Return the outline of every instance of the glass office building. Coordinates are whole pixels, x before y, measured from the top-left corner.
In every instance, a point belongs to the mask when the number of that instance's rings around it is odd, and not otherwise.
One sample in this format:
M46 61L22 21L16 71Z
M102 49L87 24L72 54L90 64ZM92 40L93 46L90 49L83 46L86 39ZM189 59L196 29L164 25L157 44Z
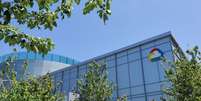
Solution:
M164 75L164 68L168 68L168 65L159 60L154 62L149 60L148 56L151 50L156 49L156 48L161 50L165 58L169 61L174 61L178 57L184 55L173 37L170 32L168 32L145 40L131 45L105 54L85 61L79 63L77 62L73 65L57 70L51 73L55 84L59 81L63 81L63 84L57 88L57 92L62 92L68 97L69 92L70 92L76 88L76 80L82 77L83 74L87 72L88 64L94 61L106 64L108 73L109 80L116 84L116 89L113 93L113 100L115 101L117 97L126 95L129 101L150 101L154 99L157 101L159 101L161 96L164 96L161 90L165 87L169 85ZM176 48L180 50L180 54L173 55L173 50Z
M67 57L62 56L53 54L47 54L47 55L43 57L42 55L30 52L20 52L16 53L13 53L1 56L0 57L0 69L2 68L4 64L2 62L6 61L9 58L13 58L15 60L13 64L14 69L17 71L17 74L21 74L24 72L24 68L23 67L25 62L27 62L28 66L27 70L26 71L27 73L37 75L43 75L49 72L51 72L67 67L78 63L78 61L74 59ZM16 75L18 76L20 75Z
M64 93L68 96L69 92L76 88L76 80L82 77L83 74L87 72L87 65L93 61L97 61L102 63L106 63L107 68L109 77L109 79L116 84L117 88L114 92L113 97L114 101L119 96L127 95L128 101L150 101L154 99L157 101L159 101L161 96L164 94L160 91L165 87L168 86L168 82L166 80L164 76L164 69L169 66L161 61L151 62L147 57L150 52L153 48L158 48L164 53L164 57L169 61L175 61L176 56L181 56L181 54L173 55L173 49L176 48L180 49L178 45L173 37L170 32L168 32L148 39L134 44L114 51L85 61L75 65L56 71L52 73L55 83L59 81L63 81L63 85L60 86L57 90Z

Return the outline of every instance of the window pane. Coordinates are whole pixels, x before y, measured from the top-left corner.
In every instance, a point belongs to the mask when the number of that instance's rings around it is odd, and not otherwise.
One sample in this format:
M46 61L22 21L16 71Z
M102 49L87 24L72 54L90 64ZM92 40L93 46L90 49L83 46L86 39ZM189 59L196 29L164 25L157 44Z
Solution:
M69 90L69 85L70 79L69 74L70 76L69 72L70 73L69 71L64 71L64 72L63 76L64 74L63 81L63 87L62 91L67 94L67 93Z
M77 78L77 68L76 67L70 70L71 74L70 72L70 78L73 79Z
M139 47L135 48L133 48L128 50L128 54L134 53L138 51L139 51Z
M127 55L127 51L125 51L117 54L117 58L120 57Z
M131 90L131 95L137 95L144 94L144 86L135 86L137 87L132 87Z
M117 65L118 65L122 64L127 63L127 56L123 56L118 58L117 59Z
M106 61L115 59L115 56L113 55L108 57L107 56Z
M60 58L60 62L65 63L66 63L66 58L61 56Z
M170 40L169 36L168 38L165 38L155 41L156 46L157 45L163 43L169 42Z
M28 54L28 59L35 59L35 54L31 52L29 53Z
M129 62L132 61L139 59L140 59L140 52L134 52L136 53L128 54L128 60Z
M62 73L57 73L54 77L55 85L57 89L55 90L58 92L62 91L61 90L62 84L61 85L62 81Z
M117 67L118 75L118 88L124 88L129 87L129 79L128 68L128 64L123 64L125 65L121 65Z
M108 70L108 77L110 81L116 84L116 73L115 68L111 68L109 69Z
M115 60L108 60L107 62L106 60L106 65L108 68L116 66L115 65Z
M161 101L160 98L162 95L156 95L154 96L148 96L148 101L154 101L152 100L157 101Z
M114 99L116 101L115 99L117 98L117 91L115 90L113 90L112 99Z
M174 61L174 59L172 51L170 51L165 53L164 52L164 57L169 61Z
M44 56L44 59L47 60L51 61L52 59L52 54L48 54Z
M168 80L165 78L165 70L164 72L165 69L170 67L170 64L169 63L165 63L161 61L158 62L159 66L159 69L160 81ZM172 52L167 52L169 53L165 53L165 57L167 60L168 61L173 62L173 56Z
M145 97L135 97L137 98L132 98L132 101L145 101ZM151 99L150 101L152 101Z
M146 91L149 92L156 92L161 90L160 87L161 89L161 84L159 83L156 83L152 84L146 85Z
M42 55L38 54L36 54L36 59L39 60L43 60L43 59Z
M70 79L70 91L69 89L70 92L74 90L75 90L76 84L76 79Z
M158 46L155 47L158 48L163 52L170 51L171 51L171 44L168 42L169 43L165 43Z
M57 62L61 61L60 60L58 55L53 55L53 60Z
M159 73L158 69L157 62L151 62L147 59L144 59L143 62L144 71L145 79L145 83L159 82Z
M78 74L79 78L82 78L86 72L86 65L81 65L83 66L79 66L79 76Z
M141 62L140 61L137 61L129 63L130 74L131 86L142 85L143 83L142 70L141 66Z
M125 89L119 90L119 96L130 96L130 92L129 88L127 89Z
M155 45L154 42L150 42L152 43L145 44L142 46L140 47L143 49L145 49L153 47Z
M21 52L17 54L17 56L18 54L17 59L21 60L19 59L27 59L27 53Z

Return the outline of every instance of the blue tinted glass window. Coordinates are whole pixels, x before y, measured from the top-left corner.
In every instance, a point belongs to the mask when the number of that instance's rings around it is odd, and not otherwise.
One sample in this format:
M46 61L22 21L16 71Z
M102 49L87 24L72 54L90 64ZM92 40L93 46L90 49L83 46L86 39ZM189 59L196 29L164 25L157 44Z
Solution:
M42 55L38 54L36 54L36 59L38 60L42 60L43 59Z
M115 60L108 60L107 62L106 60L106 65L108 68L116 66L115 65Z
M132 87L131 90L131 95L135 95L133 96L138 95L144 94L144 86L135 86L137 87Z
M132 101L145 101L145 97L144 96L142 97L138 97L132 98ZM147 101L151 101L153 100L149 100Z
M4 61L8 58L6 56L2 56L2 61Z
M123 89L119 90L119 96L130 96L130 89L128 87L127 89Z
M167 78L165 78L165 71L164 70L170 67L171 64L163 62L164 61L160 61L158 62L159 66L159 69L160 81L167 80ZM166 52L168 53L164 53L166 54L164 55L168 62L169 61L170 63L173 62L174 58L173 60L173 56L172 52Z
M140 52L139 51L137 52L133 52L135 53L128 54L128 61L131 62L129 61L134 61L138 59L140 59Z
M157 101L161 101L160 97L163 95L151 95L153 96L148 96L148 101L154 101L152 100Z
M143 76L142 72L141 61L137 61L129 63L130 74L131 86L142 85L143 83Z
M144 59L143 62L144 71L145 79L145 83L159 82L159 71L158 67L157 62L151 62L147 59Z
M145 44L142 46L141 47L143 50L146 49L150 48L155 46L155 43L153 42Z
M3 60L1 56L0 58L0 62L4 61Z
M66 58L64 57L60 57L60 62L65 63L66 63Z
M123 56L118 58L117 59L117 65L118 65L122 64L127 63L127 56Z
M162 52L171 51L172 47L171 49L171 45L170 42L166 42L168 43L164 43L160 45L156 46L156 48L159 48Z
M170 61L174 61L174 59L173 52L171 51L164 53L164 56L166 60L172 62Z
M116 73L115 68L111 68L109 69L108 70L108 77L110 81L116 84Z
M106 61L115 59L115 56L113 55L111 56L106 57Z
M150 84L146 85L146 91L149 92L156 92L161 90L160 87L161 89L161 84L159 83L152 83L154 84Z
M35 54L31 52L29 52L28 55L28 59L35 59L36 58L36 54Z
M112 99L116 101L115 98L116 100L117 95L117 91L115 90L113 90Z
M62 73L57 73L54 77L55 85L57 89L55 90L57 91L61 91L62 83Z
M105 60L106 59L101 59L96 62L101 65L106 65Z
M123 51L125 52L121 52L117 54L117 58L120 57L127 55L127 51Z
M128 64L123 64L125 65L121 65L117 67L118 75L118 88L124 88L129 87L129 79L128 68Z
M60 57L57 55L53 55L53 60L57 62L60 62Z
M68 58L67 61L68 64L73 64L73 60Z
M18 54L17 59L27 59L27 53L21 53L21 52L17 54L17 56Z
M76 84L76 79L70 79L70 91L71 91L75 90Z
M52 54L48 54L44 56L44 60L46 60L51 61L52 59Z
M63 92L67 93L69 90L70 80L70 76L69 78L70 74L69 73L71 72L68 71L64 71L64 72L63 76L64 74L63 81Z
M77 68L72 68L74 69L71 69L70 73L71 71L70 75L70 78L74 79L77 78Z
M128 54L131 54L139 51L139 47L135 47L137 48L133 48L128 50Z
M163 43L170 42L170 38L168 37L166 38L165 38L155 41L155 44L158 45Z

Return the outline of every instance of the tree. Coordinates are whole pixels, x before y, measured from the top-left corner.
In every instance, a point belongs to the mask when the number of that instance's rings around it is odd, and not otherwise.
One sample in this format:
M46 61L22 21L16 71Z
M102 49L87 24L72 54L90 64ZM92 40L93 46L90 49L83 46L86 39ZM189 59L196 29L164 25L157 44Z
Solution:
M89 68L88 72L84 75L83 79L78 80L77 83L77 87L76 94L77 92L80 96L78 100L79 101L108 101L110 100L112 95L113 87L112 83L110 83L107 77L106 70L105 66L102 66L94 62L90 64L89 63Z
M171 87L166 89L164 93L168 96L168 100L173 101L201 101L201 54L198 49L198 47L194 47L193 49L187 51L186 53L187 53L189 58L179 58L175 63L171 64L171 67L165 71L166 75L166 76L169 81L170 81L171 85Z
M60 19L64 20L65 16L70 17L72 12L72 8L76 5L80 5L80 0L0 0L0 41L4 41L6 43L10 46L18 45L22 48L24 48L28 51L30 51L44 55L45 55L54 48L54 45L50 38L41 38L32 36L27 33L19 31L15 25L12 25L12 22L22 25L26 25L30 29L42 29L40 28L46 29L53 30L53 28L57 26L57 20ZM51 90L55 88L50 78L50 75L48 74L38 78L33 77L29 75L27 79L17 80L16 78L16 74L14 70L10 65L11 61L5 61L6 66L5 69L7 71L2 71L1 79L2 78L7 80L11 83L6 87L1 85L0 94L0 101L58 101L62 100L62 94L56 94ZM108 20L108 16L111 15L110 7L111 3L111 0L87 0L83 9L83 14L85 15L90 13L91 11L96 10L100 18L104 23Z
M79 94L79 98L75 100L80 101L112 101L112 95L113 91L115 88L113 83L108 80L107 71L106 72L106 67L105 65L101 65L95 62L91 62L93 63L89 64L88 72L79 80L77 80L77 90L76 88L75 93ZM116 101L127 101L126 98L127 97L121 97Z
M37 52L44 55L48 53L54 46L53 42L48 38L40 38L32 36L29 33L25 34L24 32L20 32L16 27L11 25L11 22L15 22L18 24L26 25L29 29L37 28L38 29L44 28L45 29L53 30L53 28L57 26L57 20L60 19L64 19L66 16L69 17L71 16L72 10L75 5L79 5L81 1L79 0L0 0L0 41L4 41L6 43L10 46L18 45L22 48L26 48L29 51ZM111 13L110 9L111 1L112 0L87 0L83 9L83 14L85 15L89 13L94 10L96 10L99 16L104 22L105 23L108 19L108 17Z
M17 79L15 69L14 71L13 58L9 56L8 60L3 63L2 62L3 67L1 67L1 73L0 78L3 78L3 82L1 79L0 82L0 101L64 101L64 97L63 94L59 93L55 93L54 90L55 86L53 84L49 73L43 76L39 77L35 77L31 75L28 75L26 79ZM22 68L24 68L28 65L25 63Z

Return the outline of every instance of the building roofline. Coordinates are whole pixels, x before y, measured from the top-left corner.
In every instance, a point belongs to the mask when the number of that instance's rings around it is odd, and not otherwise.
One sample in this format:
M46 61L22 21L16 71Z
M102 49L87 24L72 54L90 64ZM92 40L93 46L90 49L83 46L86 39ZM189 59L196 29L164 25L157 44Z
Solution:
M81 65L89 62L95 60L103 58L103 57L112 55L116 53L120 53L119 52L127 50L127 49L136 47L141 46L143 45L159 39L167 37L170 37L174 39L171 33L171 31L170 31L163 33L159 35L146 39L136 43L130 45L119 49L115 50L111 52L109 52L105 54L98 56L95 57L81 62L75 65Z
M16 57L16 60L41 60L52 61L61 63L74 65L75 64L79 63L78 61L72 58L67 57L55 54L52 54L50 53L44 56L44 57L40 54L35 53L31 52L28 52L23 51L19 52L7 54L0 56L0 63L6 61L7 58L10 57L14 57L12 56ZM57 57L59 57L59 60L54 59ZM31 56L33 57L29 57L29 55Z
M127 49L136 47L141 46L145 44L150 43L150 42L158 40L163 38L170 37L174 45L179 48L179 50L183 53L181 49L178 44L174 38L171 33L171 31L170 31L163 33L159 35L152 37L136 43L130 45L119 49L115 50L111 52L109 52L105 54L98 56L95 57L84 61L81 61L80 63L67 67L69 68L73 67L78 66L89 63L89 62L98 60L99 59L104 58L104 57L112 55L120 52L123 51L127 50ZM56 73L60 71L63 71L65 68L64 69L53 72L51 73Z

